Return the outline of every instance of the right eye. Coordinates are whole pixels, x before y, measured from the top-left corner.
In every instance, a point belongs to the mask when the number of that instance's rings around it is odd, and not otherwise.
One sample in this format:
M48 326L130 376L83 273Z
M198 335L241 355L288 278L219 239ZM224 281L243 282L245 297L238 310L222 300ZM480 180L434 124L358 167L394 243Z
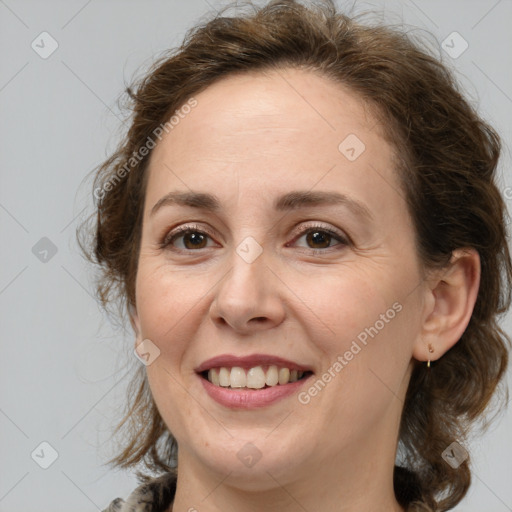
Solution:
M186 226L181 226L165 236L160 245L160 247L174 251L180 251L189 252L192 250L202 249L207 248L204 243L212 236L207 232L197 226L184 225ZM182 239L184 247L175 247L175 241L181 239Z

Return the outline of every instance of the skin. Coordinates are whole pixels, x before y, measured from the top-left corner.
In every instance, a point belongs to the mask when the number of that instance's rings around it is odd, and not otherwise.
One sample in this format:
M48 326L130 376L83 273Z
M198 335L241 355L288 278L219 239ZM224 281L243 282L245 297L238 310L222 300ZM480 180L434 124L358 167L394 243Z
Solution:
M227 77L196 95L197 105L155 146L150 160L132 326L137 334L136 345L148 338L161 352L147 370L150 387L161 416L179 443L179 475L173 512L256 511L402 511L394 496L392 476L403 402L413 367L418 361L437 360L458 341L469 321L479 285L481 263L475 250L456 250L450 268L427 274L420 264L415 247L414 231L392 162L393 148L382 136L383 128L353 91L307 70L284 70ZM300 403L296 394L267 407L253 410L230 410L211 400L193 369L207 359L222 354L272 354L313 366L315 380L323 375L365 329L373 325L397 302L401 308L308 404ZM274 198L294 190L338 191L363 204L373 217L369 222L342 205L323 205L276 213L273 209ZM223 208L216 213L170 204L150 215L151 208L169 191L215 192ZM183 235L164 249L161 240L177 227L192 224L212 232L198 250ZM293 230L309 228L315 222L351 238L347 244L329 237L315 241ZM352 162L337 147L351 133L365 143L365 150ZM253 237L264 251L249 264L235 250L246 237ZM256 464L247 468L236 455L250 441L262 456Z

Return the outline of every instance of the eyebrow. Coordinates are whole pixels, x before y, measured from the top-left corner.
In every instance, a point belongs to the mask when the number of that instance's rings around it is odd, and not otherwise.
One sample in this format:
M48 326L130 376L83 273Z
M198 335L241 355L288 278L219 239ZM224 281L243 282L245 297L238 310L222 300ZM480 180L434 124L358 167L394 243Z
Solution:
M357 215L364 217L367 221L372 221L374 217L368 208L360 202L355 200L344 194L335 192L319 191L293 191L276 198L273 206L275 211L288 211L295 210L305 207L311 207L329 205L343 205ZM177 205L186 206L216 212L221 210L221 203L217 196L209 193L189 192L170 192L161 198L152 208L150 214L152 216L164 206L173 205Z

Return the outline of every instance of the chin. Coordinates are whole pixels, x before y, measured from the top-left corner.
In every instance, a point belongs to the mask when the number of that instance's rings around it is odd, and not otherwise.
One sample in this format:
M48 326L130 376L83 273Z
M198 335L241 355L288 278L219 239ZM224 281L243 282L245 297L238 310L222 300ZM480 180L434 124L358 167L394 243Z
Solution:
M210 439L205 447L205 441L195 443L191 448L200 466L211 472L226 476L229 484L246 491L263 491L275 488L276 480L282 483L289 482L298 477L297 468L303 467L304 460L308 458L308 454L303 449L303 440L299 443L292 436L283 440L282 432L268 436L272 429L268 428L263 433L260 429L255 435L253 429L230 431L232 438L227 433L219 438L218 433L216 437L206 436L201 439Z

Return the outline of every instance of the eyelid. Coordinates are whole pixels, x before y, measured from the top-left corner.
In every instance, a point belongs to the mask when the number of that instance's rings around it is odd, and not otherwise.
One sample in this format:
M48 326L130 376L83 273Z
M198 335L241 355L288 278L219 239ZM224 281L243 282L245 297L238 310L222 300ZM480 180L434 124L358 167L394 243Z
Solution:
M208 235L212 239L216 236L211 229L194 223L189 224L187 223L170 230L169 232L166 231L159 245L164 248L168 245L170 245L173 239L188 232L202 232Z
M339 238L343 243L347 244L352 244L352 241L349 235L342 231L329 225L325 225L317 221L310 221L309 220L310 224L304 226L308 221L303 221L293 228L292 232L294 237L293 240L294 242L298 236L303 236L312 230L316 229L324 231L330 234Z

